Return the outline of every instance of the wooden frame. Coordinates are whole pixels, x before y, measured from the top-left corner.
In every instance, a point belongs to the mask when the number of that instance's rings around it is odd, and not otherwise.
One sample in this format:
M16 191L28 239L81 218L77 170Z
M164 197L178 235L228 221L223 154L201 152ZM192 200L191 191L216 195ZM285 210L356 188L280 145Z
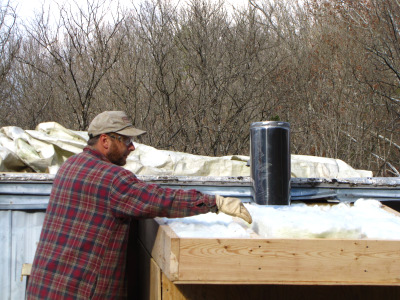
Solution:
M400 286L400 241L376 240L313 239L265 239L257 236L250 238L231 239L195 238L179 238L168 225L163 224L162 219L144 220L139 222L139 239L154 261L168 279L175 284L256 284L301 285L389 285Z

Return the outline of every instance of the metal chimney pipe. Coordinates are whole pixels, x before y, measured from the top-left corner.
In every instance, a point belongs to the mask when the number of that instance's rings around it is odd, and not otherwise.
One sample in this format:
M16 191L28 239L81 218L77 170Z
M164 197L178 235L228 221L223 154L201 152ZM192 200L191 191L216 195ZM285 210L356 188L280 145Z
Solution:
M253 199L257 204L266 205L290 205L290 182L291 174L290 131L290 124L285 122L273 121L266 121L252 123L250 129L250 162Z

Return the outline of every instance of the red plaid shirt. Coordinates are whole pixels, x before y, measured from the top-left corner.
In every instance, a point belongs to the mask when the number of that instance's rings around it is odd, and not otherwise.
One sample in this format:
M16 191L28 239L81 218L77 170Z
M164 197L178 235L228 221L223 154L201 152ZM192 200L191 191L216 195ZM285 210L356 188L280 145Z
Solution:
M110 163L101 153L86 147L83 152L70 158L63 164L54 180L49 202L27 290L28 299L117 299L126 297L125 270L127 243L131 218L176 217L181 217L204 213L216 210L215 197L192 190L188 191L164 188L138 180L132 172Z

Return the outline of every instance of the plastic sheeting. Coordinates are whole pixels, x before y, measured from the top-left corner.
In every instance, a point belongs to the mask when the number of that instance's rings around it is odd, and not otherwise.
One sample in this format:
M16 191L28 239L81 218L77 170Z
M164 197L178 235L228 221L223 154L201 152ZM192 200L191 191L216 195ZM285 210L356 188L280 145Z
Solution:
M70 130L53 121L39 124L35 130L26 130L13 126L4 127L0 129L0 172L34 172L55 174L60 166L69 156L81 152L86 145L88 137L87 132ZM232 156L212 157L156 149L147 145L135 143L136 150L129 155L125 167L139 175L162 175L185 176L250 176L250 168L246 165L250 157L236 155ZM372 171L356 170L341 160L330 158L296 155L291 155L291 177L322 178L372 177Z

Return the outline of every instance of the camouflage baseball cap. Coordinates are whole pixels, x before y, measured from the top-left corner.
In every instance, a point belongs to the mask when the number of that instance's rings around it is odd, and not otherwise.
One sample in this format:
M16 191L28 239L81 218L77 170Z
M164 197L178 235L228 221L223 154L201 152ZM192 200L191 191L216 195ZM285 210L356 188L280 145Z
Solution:
M134 127L125 112L121 111L104 111L95 117L92 121L89 126L88 131L89 136L96 136L101 134L106 133L114 132L124 136L135 137L146 133L146 131L141 130Z

